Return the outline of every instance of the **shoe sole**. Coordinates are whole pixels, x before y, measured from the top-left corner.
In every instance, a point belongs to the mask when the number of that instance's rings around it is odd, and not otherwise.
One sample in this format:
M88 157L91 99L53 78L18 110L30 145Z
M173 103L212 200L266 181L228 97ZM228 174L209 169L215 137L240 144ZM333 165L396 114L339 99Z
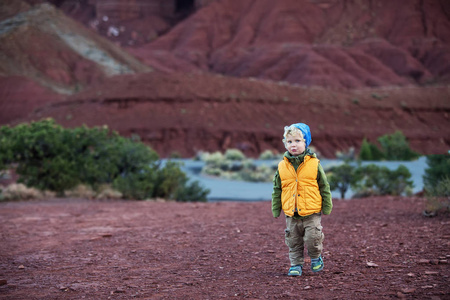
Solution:
M324 267L323 266L318 269L314 269L312 268L313 273L314 272L317 272L322 271Z

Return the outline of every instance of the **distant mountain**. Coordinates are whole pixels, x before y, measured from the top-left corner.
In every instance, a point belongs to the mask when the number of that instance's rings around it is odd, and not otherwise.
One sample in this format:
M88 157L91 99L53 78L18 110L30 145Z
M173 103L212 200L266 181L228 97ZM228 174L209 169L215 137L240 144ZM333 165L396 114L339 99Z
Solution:
M13 125L49 117L66 127L107 125L124 136L137 135L165 158L173 153L190 158L199 151L215 151L236 148L255 157L265 150L284 151L281 139L283 126L302 121L310 125L313 136L313 145L323 157L333 157L339 152L357 151L364 137L375 144L379 136L400 130L405 134L413 149L423 154L446 153L450 146L449 1L430 0L426 1L406 0L387 1L263 0L143 1L107 0L49 1L57 6L38 0L19 1L3 0L0 6L0 123ZM154 35L155 23L164 27ZM149 38L140 39L147 33Z
M350 88L442 84L450 84L450 0L379 0L343 1L331 0L197 0L141 0L131 1L123 0L81 1L61 0L26 0L31 4L49 2L97 33L124 47L148 65L165 72L193 72L206 71L234 77L251 77L307 86L318 86L336 88Z
M198 69L235 77L253 77L302 85L338 88L353 88L387 86L421 85L441 83L450 83L450 0L395 0L363 1L309 0L224 0L214 2L198 11L163 36L143 46L131 49L129 51L150 64L157 62L177 70L192 71Z
M61 95L69 95L82 90L90 84L101 81L110 76L131 73L152 71L149 66L144 65L131 55L117 46L73 20L49 4L42 4L31 7L22 1L4 1L0 15L0 87L0 107L5 108L0 111L0 119L2 124L12 120L19 115L23 116L39 105L61 99ZM17 78L17 84L12 84L12 78ZM15 111L8 111L6 107Z

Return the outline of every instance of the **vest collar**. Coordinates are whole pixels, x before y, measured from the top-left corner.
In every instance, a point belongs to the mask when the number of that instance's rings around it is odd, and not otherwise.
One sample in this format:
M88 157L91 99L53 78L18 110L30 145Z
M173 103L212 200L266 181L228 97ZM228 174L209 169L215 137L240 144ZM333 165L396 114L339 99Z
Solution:
M293 164L297 164L297 165L303 162L306 156L310 156L315 157L315 155L308 147L303 153L297 156L292 156L287 150L284 155L284 156L287 160Z

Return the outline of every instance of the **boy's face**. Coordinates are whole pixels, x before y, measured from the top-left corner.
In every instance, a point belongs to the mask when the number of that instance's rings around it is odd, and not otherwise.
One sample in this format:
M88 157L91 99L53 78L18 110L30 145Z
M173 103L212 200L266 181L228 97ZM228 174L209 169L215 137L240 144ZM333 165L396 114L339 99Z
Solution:
M286 148L289 152L291 155L296 156L302 154L305 150L306 146L303 137L299 134L298 133L294 135L287 135L286 138Z

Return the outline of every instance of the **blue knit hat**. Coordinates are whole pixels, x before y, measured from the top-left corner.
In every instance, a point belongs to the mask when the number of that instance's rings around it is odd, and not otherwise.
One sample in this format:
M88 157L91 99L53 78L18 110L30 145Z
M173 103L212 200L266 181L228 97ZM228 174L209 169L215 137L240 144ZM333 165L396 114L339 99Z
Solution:
M303 123L298 123L290 125L293 126L299 129L302 133L305 140L306 149L310 144L312 140L311 134L309 126Z

